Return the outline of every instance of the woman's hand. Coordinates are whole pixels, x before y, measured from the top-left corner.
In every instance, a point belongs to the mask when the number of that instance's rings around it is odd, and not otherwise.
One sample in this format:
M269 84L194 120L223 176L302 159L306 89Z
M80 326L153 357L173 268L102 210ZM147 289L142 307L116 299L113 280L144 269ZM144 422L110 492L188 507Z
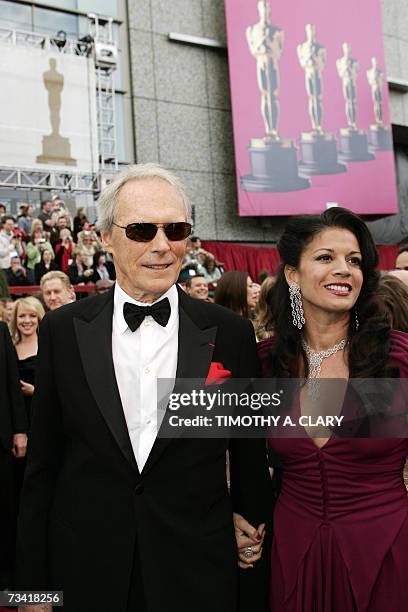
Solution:
M21 388L23 395L28 396L32 396L34 393L34 387L33 385L22 380L20 380Z
M239 559L239 568L246 569L253 567L253 563L257 561L261 558L265 533L265 523L261 524L257 529L245 520L241 515L234 513L234 520L235 534L237 543Z

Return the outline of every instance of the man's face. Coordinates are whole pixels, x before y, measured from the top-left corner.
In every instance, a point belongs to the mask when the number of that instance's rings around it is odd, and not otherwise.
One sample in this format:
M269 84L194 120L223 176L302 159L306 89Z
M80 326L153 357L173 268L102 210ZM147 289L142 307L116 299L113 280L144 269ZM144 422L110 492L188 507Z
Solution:
M11 322L13 310L13 301L11 300L5 303L3 307L2 317L3 321L7 323L8 324Z
M10 219L8 219L4 222L3 227L3 228L6 233L10 233L13 232L14 228L14 221Z
M12 271L15 272L21 267L20 257L14 257L11 259L10 266Z
M42 289L42 295L45 303L49 310L54 310L60 307L73 301L72 296L72 292L60 279L56 278L45 282Z
M194 242L193 243L193 248L197 250L201 248L201 240L199 239Z
M156 235L150 242L136 242L127 238L124 229L114 226L111 233L104 233L102 237L106 246L106 250L112 253L119 285L129 295L140 301L151 303L157 299L177 282L186 248L186 239L179 241L169 241L162 228L158 228ZM164 180L156 178L128 181L119 192L114 222L122 226L137 222L166 223L186 221L186 213L183 201L177 190Z
M44 203L43 208L43 212L48 213L50 213L52 209L52 202L50 201L48 201Z
M208 298L208 283L204 278L200 277L193 277L191 280L191 286L187 289L187 293L192 297L205 300Z

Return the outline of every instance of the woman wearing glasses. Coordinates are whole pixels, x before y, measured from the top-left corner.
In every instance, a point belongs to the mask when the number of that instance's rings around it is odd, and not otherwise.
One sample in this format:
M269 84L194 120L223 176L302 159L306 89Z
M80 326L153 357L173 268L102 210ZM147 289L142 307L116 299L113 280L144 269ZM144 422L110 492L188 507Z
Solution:
M330 430L314 438L311 428L295 438L273 438L268 441L282 461L282 485L274 516L274 534L271 571L271 609L275 612L401 612L408 609L408 582L405 575L408 562L408 501L403 479L403 467L408 451L408 442L401 427L400 437L336 438ZM282 264L270 301L271 321L274 337L258 344L264 377L306 379L295 407L300 415L305 415L314 391L316 400L323 383L321 379L404 378L408 377L408 334L391 330L388 316L373 303L378 281L378 256L368 229L358 217L345 209L332 208L318 217L294 218L288 223L278 246ZM331 397L326 406L337 415L348 414L350 396L348 390ZM258 547L251 545L251 558L241 539L240 561L244 566L258 560ZM378 434L386 436L390 422L381 413ZM376 399L373 406L380 411L380 403ZM388 410L398 398L383 409Z

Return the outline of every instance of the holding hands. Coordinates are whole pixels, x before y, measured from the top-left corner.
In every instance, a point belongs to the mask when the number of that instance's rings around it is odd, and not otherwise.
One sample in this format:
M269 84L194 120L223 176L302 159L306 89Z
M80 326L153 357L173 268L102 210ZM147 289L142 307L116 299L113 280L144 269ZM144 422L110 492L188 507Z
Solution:
M245 520L240 514L234 513L233 519L234 519L235 534L237 543L239 558L239 568L246 569L253 567L254 562L258 561L261 557L262 553L265 534L265 524L263 523L259 525L257 529Z

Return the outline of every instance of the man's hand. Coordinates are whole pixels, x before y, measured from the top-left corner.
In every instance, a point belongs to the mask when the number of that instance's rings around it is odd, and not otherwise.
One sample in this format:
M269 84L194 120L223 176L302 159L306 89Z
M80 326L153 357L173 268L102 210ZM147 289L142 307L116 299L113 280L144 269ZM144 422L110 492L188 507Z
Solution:
M32 396L34 393L34 385L33 385L22 380L20 380L21 388L23 395L28 396Z
M234 525L239 557L239 567L246 569L253 567L253 563L259 560L261 557L265 532L265 525L264 523L255 528L240 515L234 512ZM243 554L250 549L253 554L249 557Z
M38 605L34 605L18 607L18 612L52 612L52 606L51 606L47 604L40 604Z
M27 435L22 433L18 433L13 435L13 446L12 451L13 455L17 458L22 458L26 455L27 439Z

